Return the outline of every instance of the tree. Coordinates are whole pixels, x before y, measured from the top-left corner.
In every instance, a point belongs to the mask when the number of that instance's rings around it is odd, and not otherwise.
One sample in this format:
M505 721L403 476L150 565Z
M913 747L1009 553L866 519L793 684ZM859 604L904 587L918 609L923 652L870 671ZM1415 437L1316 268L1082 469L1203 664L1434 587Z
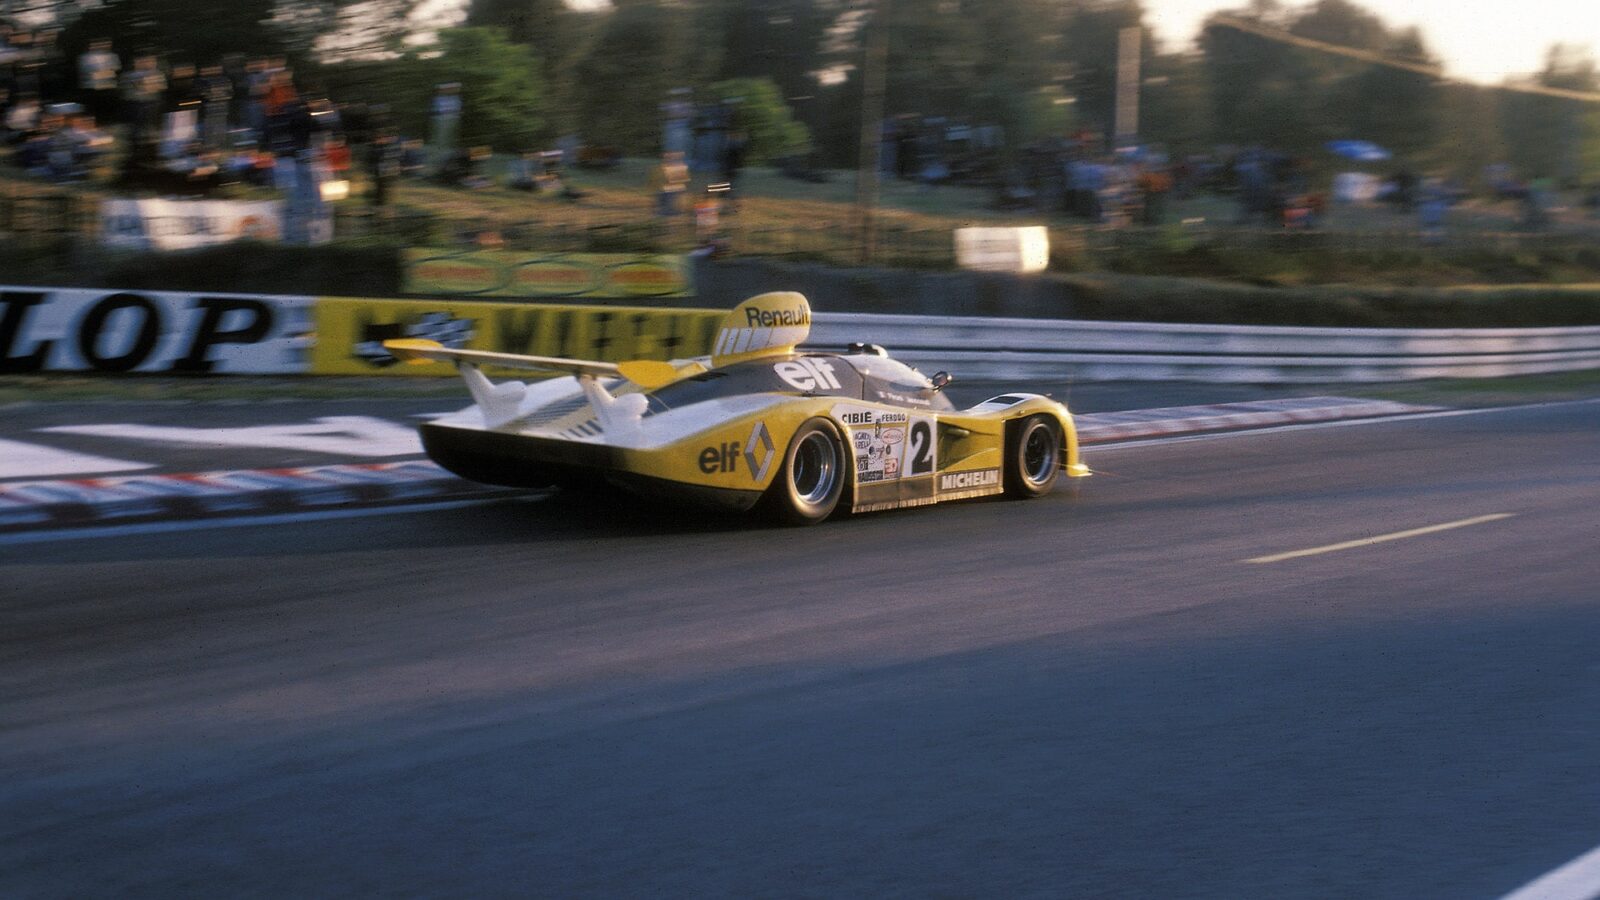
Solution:
M199 0L109 0L103 6L87 11L72 21L62 36L62 48L74 55L95 38L108 37L119 52L126 54L164 54L204 64L232 53L259 55L283 53L290 50L288 33L273 21L277 0L231 0L227 3L203 2Z
M827 65L825 45L829 31L845 4L839 0L702 0L697 13L704 23L696 40L702 42L695 55L715 61L714 74L718 79L765 78L776 84L783 98L811 95L817 87L815 73Z
M562 0L471 0L467 8L466 26L502 28L511 42L529 46L541 64L541 71L547 94L546 109L556 130L566 132L578 127L575 68L590 50L605 13L572 9Z
M1077 100L1077 115L1084 126L1109 135L1112 130L1115 110L1119 33L1123 28L1142 27L1143 9L1138 0L1093 0L1074 9L1065 25L1058 52L1060 60L1071 73L1069 85ZM1147 62L1153 54L1154 46L1149 31L1144 30L1141 43L1142 62Z
M1369 66L1366 70L1350 78L1346 89L1340 93L1347 104L1338 118L1349 125L1348 136L1372 140L1388 148L1401 158L1417 161L1437 144L1442 93L1430 76L1388 66ZM1426 50L1420 33L1415 28L1400 32L1387 47L1389 57L1425 64L1435 63Z
M1525 94L1512 94L1504 101L1504 127L1513 162L1527 175L1537 177L1559 177L1572 181L1591 177L1600 170L1600 108L1574 100ZM1533 79L1536 84L1548 87L1591 92L1600 90L1600 78L1594 58L1587 49L1576 45L1557 44L1548 49L1544 69Z
M1436 143L1439 106L1443 98L1429 76L1378 63L1357 60L1240 31L1213 18L1208 24L1201 42L1220 141L1261 145L1299 153L1318 152L1328 140L1359 137L1383 144L1414 163L1427 155ZM1230 16L1313 40L1363 50L1414 63L1434 63L1417 30L1390 31L1378 17L1348 0L1322 0L1298 14L1268 2Z
M629 153L650 153L658 147L661 134L660 105L674 88L692 85L689 63L691 24L686 8L648 0L619 0L612 11L606 13L593 47L575 69L580 132L590 142L617 146Z
M805 127L795 121L776 84L769 79L755 78L740 78L718 82L709 88L712 97L735 106L735 122L747 135L747 162L762 162L787 155L807 152L811 141Z
M204 64L231 54L254 56L287 54L303 62L318 56L333 58L397 51L412 27L411 14L421 5L420 0L153 0L109 0L92 6L80 0L55 0L55 17L66 25L61 47L74 56L96 38L105 37L123 54L155 53Z
M328 68L326 74L332 92L342 99L388 106L393 122L403 133L420 136L427 133L427 117L436 85L444 82L459 82L463 105L460 139L462 145L485 145L511 152L538 147L553 137L544 110L544 91L537 60L526 46L510 43L499 29L462 27L439 31L434 44L414 49L398 59L358 61Z

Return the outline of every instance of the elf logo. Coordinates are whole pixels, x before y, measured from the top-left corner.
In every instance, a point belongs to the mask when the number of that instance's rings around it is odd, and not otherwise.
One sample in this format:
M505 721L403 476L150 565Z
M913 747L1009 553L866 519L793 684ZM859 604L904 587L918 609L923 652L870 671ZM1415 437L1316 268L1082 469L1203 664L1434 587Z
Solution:
M708 446L700 451L698 459L699 468L705 474L736 472L739 457L741 453L741 443L736 442L723 442L716 446Z
M840 383L833 370L832 365L828 360L810 357L804 357L797 360L779 362L774 364L774 371L787 383L799 391L836 390L840 388Z
M983 470L945 474L940 478L940 490L945 491L975 488L995 485L999 483L999 469L994 469Z

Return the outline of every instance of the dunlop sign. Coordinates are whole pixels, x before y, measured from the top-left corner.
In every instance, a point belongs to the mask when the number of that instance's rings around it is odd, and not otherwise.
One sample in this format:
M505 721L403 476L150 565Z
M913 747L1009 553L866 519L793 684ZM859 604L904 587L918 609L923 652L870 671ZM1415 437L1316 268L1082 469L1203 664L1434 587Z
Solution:
M574 298L682 297L690 293L690 271L686 257L672 255L598 254L533 254L510 251L458 251L423 249L406 250L405 291L416 294Z
M461 301L408 301L323 298L315 306L316 344L311 358L314 374L455 374L450 364L400 365L382 346L382 341L397 338L426 338L450 347L530 355L618 362L637 359L671 359L708 355L725 311L628 307L550 305Z
M306 372L311 297L216 295L191 293L0 287L0 374L56 371L286 374Z

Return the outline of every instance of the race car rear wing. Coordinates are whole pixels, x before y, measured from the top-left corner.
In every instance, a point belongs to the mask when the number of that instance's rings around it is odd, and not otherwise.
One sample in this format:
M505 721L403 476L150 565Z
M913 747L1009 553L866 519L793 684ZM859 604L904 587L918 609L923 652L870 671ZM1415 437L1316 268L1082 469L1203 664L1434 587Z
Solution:
M434 361L470 364L476 366L492 365L513 369L541 371L551 371L603 376L620 376L618 364L603 362L515 354L487 351L447 348L435 341L419 339L391 339L383 342L383 346L399 359L408 362L421 362Z
M494 384L479 369L486 365L522 370L569 373L575 376L603 431L614 432L636 427L648 404L647 398L637 393L614 396L597 381L599 377L622 378L647 390L664 385L703 369L695 365L680 369L665 361L639 360L616 363L449 348L432 341L420 339L396 339L384 341L384 347L402 361L413 363L436 361L454 363L483 415L486 427L497 427L517 418L527 386L517 380Z

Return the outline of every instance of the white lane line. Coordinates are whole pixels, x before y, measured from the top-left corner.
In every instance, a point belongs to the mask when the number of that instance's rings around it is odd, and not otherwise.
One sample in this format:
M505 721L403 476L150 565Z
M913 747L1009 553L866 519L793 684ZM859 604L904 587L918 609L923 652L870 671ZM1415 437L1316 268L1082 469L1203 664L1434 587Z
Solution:
M1210 441L1257 437L1263 435L1309 430L1377 425L1389 423L1444 418L1600 404L1600 399L1582 400L1416 413L1367 418L1293 424L1205 434L1180 435L1085 445L1084 452L1096 455L1122 450L1200 441Z
M1600 897L1600 846L1552 871L1505 896L1502 900L1593 900Z
M544 496L521 498L506 497L400 504L390 506L217 518L205 518L43 531L28 531L11 534L0 534L0 547L89 539L112 538L225 528L290 524L350 518L359 518L447 510L507 502L526 502L543 499Z
M0 478L8 479L37 478L122 472L154 468L152 464L116 459L9 440L0 440Z
M1510 513L1496 513L1434 525L1316 547L1251 558L1241 562L1252 564L1263 564L1369 546L1380 543L1410 538L1510 518L1516 514Z
M367 416L331 416L297 424L218 428L206 428L120 424L57 426L39 430L158 443L208 447L273 448L363 457L389 457L423 453L418 432L411 426Z

